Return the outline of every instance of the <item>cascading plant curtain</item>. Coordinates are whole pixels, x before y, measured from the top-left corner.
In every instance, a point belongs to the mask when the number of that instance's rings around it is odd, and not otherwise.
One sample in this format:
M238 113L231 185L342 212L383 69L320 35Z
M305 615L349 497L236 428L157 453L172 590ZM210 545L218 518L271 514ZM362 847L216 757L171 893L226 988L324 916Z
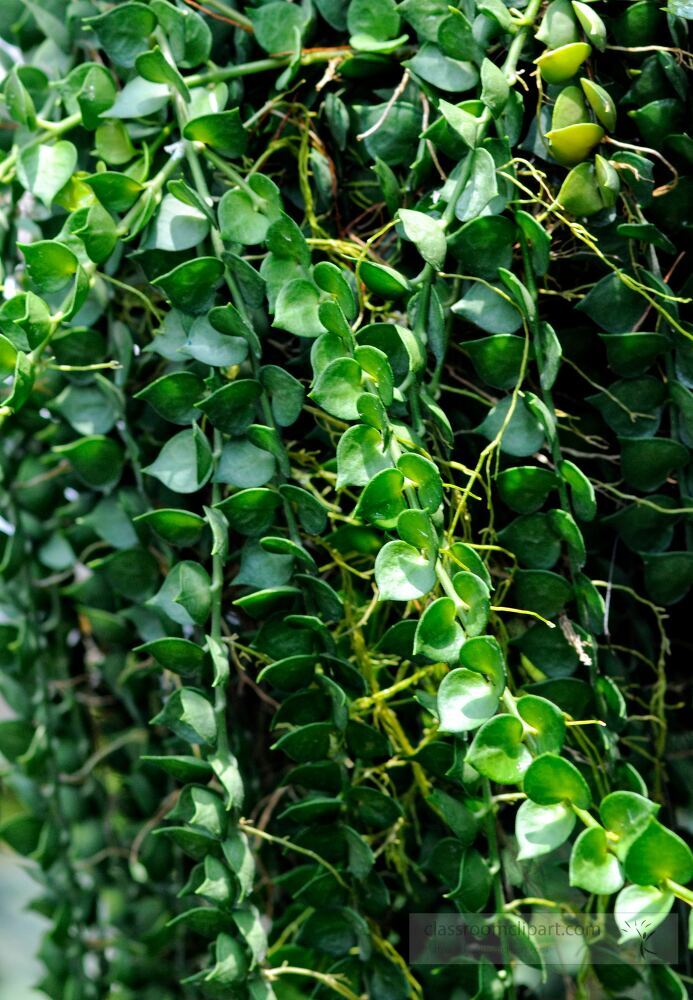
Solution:
M0 724L0 838L27 861L38 886L34 908L49 921L39 949L42 992L55 1000L414 998L685 997L691 981L686 945L692 903L689 639L684 607L693 581L690 529L693 510L693 295L687 237L691 219L690 4L652 2L373 0L92 2L88 0L6 0L0 12L0 229L3 300L0 306L0 693L8 716ZM415 954L416 928L430 918L494 930L499 948L487 955L466 937L454 957ZM597 929L559 962L530 929L552 920ZM645 944L659 926L671 945L668 956Z

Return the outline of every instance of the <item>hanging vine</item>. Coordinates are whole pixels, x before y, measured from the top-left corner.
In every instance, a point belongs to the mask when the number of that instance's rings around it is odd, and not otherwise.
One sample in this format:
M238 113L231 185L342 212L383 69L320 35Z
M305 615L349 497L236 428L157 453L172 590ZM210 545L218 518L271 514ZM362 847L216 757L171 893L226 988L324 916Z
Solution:
M402 0L276 0L254 3L11 1L0 14L2 190L0 692L10 714L0 724L5 843L32 862L41 890L34 907L51 922L40 947L44 993L59 1000L316 997L506 997L687 996L684 933L691 907L690 738L682 710L690 694L682 607L691 585L693 327L685 246L690 196L688 4L625 3ZM414 949L416 921L430 914L494 929L500 951L489 957L466 943L453 962ZM547 916L599 928L562 970L535 930ZM643 961L642 924L679 931L677 954Z

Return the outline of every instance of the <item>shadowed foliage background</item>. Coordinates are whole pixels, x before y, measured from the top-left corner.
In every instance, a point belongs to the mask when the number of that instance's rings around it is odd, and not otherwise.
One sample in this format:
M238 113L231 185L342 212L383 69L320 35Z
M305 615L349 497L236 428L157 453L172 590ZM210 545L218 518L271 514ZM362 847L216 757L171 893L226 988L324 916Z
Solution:
M690 640L686 612L691 585L693 362L688 236L691 196L689 3L477 0L319 0L230 3L10 0L2 6L0 405L0 645L2 840L28 862L38 887L31 908L47 922L38 947L40 991L59 1000L418 998L685 997L690 983L691 829ZM498 961L465 950L456 964L417 961L409 952L409 916L434 912L487 919L503 930ZM562 970L526 930L547 915L599 923L600 938L573 952ZM638 963L641 922L679 939L675 960Z

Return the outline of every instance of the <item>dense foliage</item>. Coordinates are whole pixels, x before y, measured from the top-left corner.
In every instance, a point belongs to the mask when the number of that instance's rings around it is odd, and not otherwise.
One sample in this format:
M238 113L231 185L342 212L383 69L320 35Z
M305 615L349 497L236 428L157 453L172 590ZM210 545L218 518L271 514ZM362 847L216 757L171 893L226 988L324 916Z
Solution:
M690 529L693 510L693 331L685 243L691 216L693 141L687 133L690 4L549 2L411 0L191 1L4 0L0 10L2 188L0 691L13 716L0 724L6 806L0 837L34 863L38 911L51 920L40 949L45 994L61 1000L168 1000L175 997L310 998L684 997L693 855L680 834L691 804L690 738L685 728L690 642L680 611L693 579ZM502 938L502 962L466 955L455 964L410 962L407 918L415 913L483 913L519 932ZM558 975L523 926L548 910L569 921L590 913L603 929ZM630 963L639 915L653 928L671 912L680 916L679 962Z

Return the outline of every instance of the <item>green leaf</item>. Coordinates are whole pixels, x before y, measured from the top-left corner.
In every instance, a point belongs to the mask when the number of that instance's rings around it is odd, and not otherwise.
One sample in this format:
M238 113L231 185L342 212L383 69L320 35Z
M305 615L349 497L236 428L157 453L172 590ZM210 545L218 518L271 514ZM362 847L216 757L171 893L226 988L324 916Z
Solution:
M382 437L376 429L361 423L347 429L340 439L337 448L337 460L338 476L336 485L338 489L348 485L365 486L376 473L391 466L392 462L385 448Z
M363 372L357 361L351 358L338 358L328 364L317 380L312 391L309 395L330 414L343 420L356 420L359 416L357 401L363 391L362 382Z
M525 353L525 342L523 338L507 334L496 334L476 340L463 341L461 346L470 356L479 377L488 384L496 388L508 389L514 387L518 382Z
M567 802L585 810L591 803L591 793L585 780L575 766L566 759L551 753L544 753L535 759L525 774L524 790L530 799L540 805L550 805L562 802Z
M17 176L24 189L35 195L46 207L50 207L55 197L71 178L77 166L77 151L72 142L65 140L60 140L50 146L44 143L23 148L20 154L17 165Z
M534 695L525 695L517 701L517 711L527 726L531 727L531 735L535 752L541 754L546 752L560 753L565 739L566 727L563 714L550 700Z
M0 753L12 763L27 752L34 737L34 730L30 723L17 719L12 719L0 721Z
M552 129L546 133L545 138L548 143L550 151L555 160L562 165L571 166L581 162L587 158L604 137L604 128L591 122L582 122L557 129Z
M433 44L432 40L421 45L415 55L404 64L420 78L441 90L452 93L460 93L472 89L478 81L479 75L477 70L473 63L465 59L453 58L444 54L438 45Z
M174 492L184 494L196 492L207 482L212 473L213 461L211 450L206 437L195 424L192 429L183 431L173 437L166 443L153 463L143 469L145 473L156 478Z
M325 528L327 524L327 510L314 494L300 487L288 483L279 485L279 492L283 499L289 502L296 511L300 523L304 530L311 534L320 534Z
M616 125L617 112L613 99L605 89L595 82L586 78L581 78L580 83L586 98L599 122L609 131L613 131Z
M157 639L135 647L134 652L141 652L151 656L162 666L177 673L185 675L194 673L201 667L204 657L204 651L200 646L188 639L174 637Z
M590 121L589 114L582 90L573 84L561 90L557 98L552 112L551 125L552 130L563 128L570 125Z
M209 231L209 222L205 214L195 207L184 203L172 195L168 193L163 199L149 231L145 246L167 251L177 251L189 249L202 243Z
M386 829L401 819L403 813L402 808L398 802L377 789L363 784L349 789L345 796L348 808L358 822L377 830Z
M463 141L469 147L473 149L477 146L480 134L481 123L479 115L472 112L477 110L476 103L466 102L461 106L454 105L443 99L439 103L439 109L444 119L450 127Z
M666 396L663 385L656 377L644 376L640 378L619 381L611 384L608 395L603 392L587 398L590 403L596 406L605 421L614 432L623 438L653 437L658 429Z
M484 723L475 736L466 756L466 761L482 775L492 781L503 784L518 784L532 761L532 756L523 742L523 727L521 721L511 714L500 714Z
M600 334L600 338L606 347L609 367L619 375L629 377L640 375L645 372L659 355L668 349L670 341L664 334L638 331L624 334Z
M568 839L576 823L576 816L570 807L562 803L551 805L539 805L528 799L521 804L516 815L515 832L519 847L518 860L525 860L545 855L556 849Z
M561 549L560 540L553 529L548 514L535 513L518 517L498 533L501 543L512 551L522 565L538 569L550 569L556 562L559 557Z
M234 494L219 504L219 508L236 531L248 535L255 535L264 534L273 522L275 512L280 503L280 496L274 490L257 488L248 488Z
M186 102L190 102L190 94L183 78L178 71L168 60L157 45L152 49L138 55L135 61L137 72L146 80L153 83L164 84L168 87L172 87Z
M490 441L499 438L501 450L511 456L523 457L531 455L538 451L544 444L544 430L522 397L506 396L492 408L476 430Z
M608 333L624 333L633 329L644 311L644 299L621 281L617 273L611 273L597 282L577 307Z
M657 437L655 438L630 438L621 441L621 467L624 478L628 484L644 491L650 492L660 487L670 475L687 464L689 457L688 449L678 441L669 438Z
M92 560L88 564L89 568L104 572L112 589L118 594L130 600L144 600L155 591L159 576L159 568L152 555L139 547L117 551L101 559Z
M518 569L515 574L514 602L517 606L537 613L545 618L552 619L558 616L572 595L572 589L569 583L563 576L549 571L538 569L523 570Z
M159 537L170 544L186 547L195 544L198 540L205 526L205 519L190 511L167 508L162 508L139 515L133 519L136 524L144 524L151 528Z
M433 462L421 455L409 453L401 455L397 462L397 467L407 480L415 486L419 500L425 510L431 514L435 514L443 500L443 486L441 476Z
M481 80L482 86L481 99L496 119L505 107L509 97L509 84L504 72L488 59L484 59L481 66Z
M659 885L669 879L684 885L693 878L693 853L684 840L676 834L662 826L656 819L650 817L648 824L632 843L625 858L624 867L627 878L638 885Z
M574 215L581 216L590 216L599 212L606 206L597 181L596 172L592 163L583 162L576 165L567 175L561 187L557 197L558 203L566 210Z
M491 576L486 565L479 555L471 545L461 542L454 542L448 551L448 555L456 567L469 571L481 579L485 584L489 591L493 588Z
M618 234L627 238L644 242L652 245L668 253L675 253L675 246L656 226L650 223L623 223L618 225L617 230Z
M572 505L577 517L585 521L594 520L597 510L594 487L589 479L578 466L567 460L562 460L558 465L559 476L569 485Z
M272 749L281 750L293 760L299 763L320 760L326 757L329 749L331 735L333 731L332 723L316 722L302 726L284 734L274 745Z
M94 140L96 154L107 164L113 166L121 166L131 161L135 153L128 131L122 121L116 119L103 121L99 119L99 124L95 131Z
M129 68L134 67L137 55L148 48L148 36L154 32L157 22L155 14L150 7L142 3L133 2L122 4L97 17L90 18L87 23L96 32L99 42L110 58L124 67Z
M97 489L110 489L120 478L124 460L121 447L112 439L98 435L81 438L69 444L55 446L53 451L67 460L76 473L87 485Z
M274 457L267 452L256 447L245 439L238 439L225 442L214 473L214 481L231 485L240 489L263 486L275 476L276 466Z
M499 704L499 691L487 681L481 673L464 667L451 670L443 679L437 693L437 706L441 731L458 734L476 729L493 716Z
M204 391L204 384L200 378L191 371L181 371L162 376L135 394L135 398L145 399L161 417L174 423L190 424L196 415L195 404Z
M658 812L659 806L640 794L630 791L616 791L603 798L599 808L600 817L605 828L618 838L613 844L614 853L623 861L631 845L648 824L651 817Z
M227 157L234 158L241 156L245 151L247 144L247 133L241 119L239 108L202 115L192 119L184 125L183 136L192 141L201 142Z
M458 260L464 273L478 276L491 281L496 279L499 266L508 267L512 261L512 248L515 237L515 227L511 221L503 216L482 216L470 220L448 238L448 245L451 251Z
M299 278L287 283L280 291L276 304L273 325L298 336L314 338L325 332L325 328L320 320L318 313L318 307L320 300L320 292L314 283L305 279Z
M167 617L181 625L203 625L207 619L211 610L210 579L205 569L194 561L183 561L178 563L171 569L157 594L147 602L165 613Z
M272 0L251 12L255 38L262 49L269 54L284 53L293 51L295 43L295 30L302 37L308 17L307 11L298 5L281 0Z
M170 100L170 90L166 84L158 83L153 83L138 76L130 80L116 96L114 103L101 116L102 118L117 119L123 119L144 118L154 114L163 108Z
M457 661L461 647L465 638L463 630L457 620L455 603L448 597L442 597L429 604L417 625L414 644L414 652L418 655L423 655L436 662L453 663Z
M154 279L154 283L160 287L174 307L188 313L197 314L207 311L223 274L223 264L215 257L199 257L183 263L164 274Z
M219 228L223 239L248 245L264 242L271 224L279 218L281 208L279 190L270 179L260 174L253 174L248 181L249 190L237 189L227 191L222 197L218 207Z
M665 553L652 553L644 557L645 569L645 581L647 590L651 597L659 604L670 605L676 603L684 598L693 584L693 553L688 551L676 552L669 551Z
M361 278L368 289L384 298L401 298L409 289L409 284L405 276L393 268L364 259L361 263L359 272Z
M380 600L408 601L422 597L430 591L436 582L435 566L415 548L404 541L389 541L378 554L375 566L375 577Z
M559 84L565 82L573 77L582 64L590 56L591 48L587 43L575 41L546 50L534 61L538 66L543 79L550 84Z
M115 212L127 211L136 201L140 193L144 190L143 185L133 178L125 174L113 171L100 172L84 178L84 183L89 185L104 206Z
M151 720L152 725L166 725L181 739L194 744L212 744L216 741L217 730L213 706L201 693L191 688L179 688L168 699L160 713Z
M650 935L659 926L669 913L675 898L672 893L663 891L653 886L629 885L620 892L615 902L614 915L616 923L621 935L619 944L632 940L642 940L642 929L644 921L647 920L647 929Z
M564 510L551 510L547 516L550 524L555 533L565 541L572 556L581 567L584 563L586 558L586 552L584 540L579 528L571 515Z
M495 334L512 334L522 327L522 315L504 288L499 285L490 285L474 283L461 299L452 306L452 312L487 332Z
M164 0L151 0L151 7L155 13L159 23L166 35L175 64L186 68L195 66L208 60L212 43L212 33L207 23L198 13L188 8L179 8Z
M555 474L548 469L532 466L519 466L502 471L498 475L496 481L500 495L505 503L513 510L522 514L529 514L534 512L542 506L551 490L555 488L557 480Z
M422 212L405 209L400 209L399 216L407 238L413 242L424 260L437 270L442 268L445 260L446 252L446 244L444 232L439 221L434 219Z
M18 67L13 67L8 74L3 85L3 92L9 113L13 120L33 130L36 126L36 111L33 101L29 92L22 82L18 72Z
M240 434L248 428L255 418L256 404L262 393L262 386L254 379L239 379L223 386L195 405L204 412L215 427L227 434Z
M302 384L288 372L276 365L265 365L260 371L260 381L269 395L272 413L277 424L283 427L291 426L298 418L302 410L304 398L304 390Z
M29 813L25 813L13 816L0 824L0 841L4 841L17 853L26 857L32 855L37 849L39 845L43 823L39 818Z
M560 628L553 628L538 622L526 630L520 637L512 641L532 665L550 677L565 677L574 673L579 661L578 654L575 644L568 641ZM580 635L575 629L585 648L585 637Z
M570 861L570 884L591 893L599 895L609 895L619 890L623 885L624 879L618 860L608 849L609 845L605 831L599 827L593 827L582 831L574 844Z
M463 571L455 574L452 580L454 588L463 603L461 614L465 630L469 636L477 636L484 631L490 614L490 599L488 586L480 577L471 572Z
M29 277L41 293L49 295L62 291L77 277L78 281L83 273L76 256L69 248L54 240L41 240L34 243L18 245L24 256Z
M391 468L383 470L375 475L362 492L354 513L357 518L364 520L384 529L395 527L399 515L407 507L403 494L404 478L398 469Z
M182 354L209 366L223 368L239 364L244 361L248 353L249 342L240 336L226 336L226 330L237 329L230 324L222 322L218 310L213 308L207 317L199 316L193 320L189 328L184 342L179 349ZM176 359L180 356L176 350Z
M480 215L498 194L498 185L495 162L491 154L487 149L482 147L474 150L469 154L471 161L470 175L462 193L455 203L455 217L464 223ZM461 164L459 170L463 169Z

